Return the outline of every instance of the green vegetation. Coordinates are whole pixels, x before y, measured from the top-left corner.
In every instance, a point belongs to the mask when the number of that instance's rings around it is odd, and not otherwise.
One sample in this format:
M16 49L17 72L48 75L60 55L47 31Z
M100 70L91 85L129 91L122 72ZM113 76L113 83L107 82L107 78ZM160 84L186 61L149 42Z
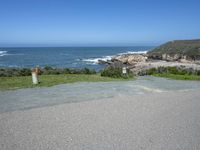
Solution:
M101 76L107 77L118 78L123 78L128 79L129 78L133 78L133 74L130 72L131 71L127 69L127 73L125 76L122 72L122 69L123 68L110 66L108 67L103 70L102 69Z
M77 69L61 68L54 68L50 66L45 66L44 68L40 69L40 75L50 75L67 74L96 74L96 71L91 69L85 68L81 69ZM0 77L8 77L25 76L31 76L31 69L29 68L0 68Z
M158 59L162 59L162 55L165 54L166 54L173 57L175 54L177 58L177 59L181 59L184 55L188 60L200 60L200 39L196 40L177 40L169 42L160 46L156 48L151 51L148 52L148 56L149 58Z
M102 71L101 75L96 73L96 72L97 71L86 68L80 69L58 68L54 68L50 66L45 66L45 67L39 70L39 79L40 83L37 85L33 85L32 82L31 73L31 69L29 68L0 68L0 90L14 89L25 88L40 87L47 86L51 86L61 84L79 82L96 82L103 81L101 82L114 81L118 81L127 79L131 77L132 76L128 74L127 76L122 75L122 69L120 68L106 68L106 69Z
M4 77L19 76L30 76L31 74L31 69L27 68L19 68L21 69L17 68L0 68L0 77Z
M0 77L0 90L16 89L23 88L42 87L46 87L61 84L79 82L101 82L116 81L120 81L124 79L118 79L106 77L103 77L98 74L93 75L85 74L61 74L59 75L40 75L39 78L40 84L36 85L33 85L32 82L31 76L12 77Z
M42 69L41 70L41 74L48 75L64 74L96 74L96 71L92 69L87 68L79 69L62 68L54 68L50 66L46 66Z
M164 67L152 68L148 70L140 72L139 74L142 75L152 75L158 77L163 77L175 79L182 80L200 80L200 70L194 70L190 68L189 70L189 68L185 68L184 66L180 67Z
M158 77L162 77L178 80L200 80L200 76L192 75L181 75L167 74L153 74L153 76Z
M179 67L163 67L153 68L146 70L143 71L138 74L141 75L146 75L161 74L167 74L182 75L193 75L200 76L200 70L195 70L191 68L186 68L183 66Z

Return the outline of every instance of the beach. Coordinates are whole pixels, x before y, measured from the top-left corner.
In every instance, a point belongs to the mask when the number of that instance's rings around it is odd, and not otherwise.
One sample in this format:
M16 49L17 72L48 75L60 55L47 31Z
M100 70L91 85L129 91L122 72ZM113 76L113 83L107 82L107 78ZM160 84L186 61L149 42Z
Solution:
M16 110L0 112L0 149L18 150L33 149L72 149L76 150L81 149L128 149L148 149L156 150L160 149L173 150L177 149L194 150L200 149L200 103L199 99L200 95L197 82L197 85L190 81L180 81L163 79L162 81L164 85L168 82L181 85L182 82L186 85L194 85L195 88L189 86L184 89L164 90L160 86L160 90L145 90L146 92L129 95L120 91L118 95L96 98L88 96L89 100L67 102L54 105L44 105L40 107L24 108L20 108ZM10 100L15 94L16 100L20 98L21 93L26 92L30 90L34 91L36 89L23 89L15 91L7 91L0 94L2 99L6 95ZM53 100L52 92L61 88L63 89L66 85L62 85L54 87L47 88L49 93L49 101ZM109 86L104 83L98 83L99 85L103 84L105 88ZM148 79L155 85L156 80ZM26 96L22 101L26 99L31 97ZM63 94L58 100L64 98ZM145 81L141 79L140 84ZM73 86L78 87L80 83ZM91 85L94 90L95 85ZM122 85L124 83L117 83Z

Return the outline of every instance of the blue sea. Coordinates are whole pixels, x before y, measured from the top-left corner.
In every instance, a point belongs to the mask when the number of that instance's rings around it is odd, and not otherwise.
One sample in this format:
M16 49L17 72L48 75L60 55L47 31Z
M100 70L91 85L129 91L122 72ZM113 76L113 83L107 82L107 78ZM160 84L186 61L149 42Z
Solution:
M42 67L49 65L55 67L79 68L83 68L86 67L98 70L105 66L97 64L98 60L108 60L112 58L113 56L128 53L145 53L154 47L140 46L136 46L134 47L37 47L9 48L0 48L0 67L29 67L29 68L37 66Z

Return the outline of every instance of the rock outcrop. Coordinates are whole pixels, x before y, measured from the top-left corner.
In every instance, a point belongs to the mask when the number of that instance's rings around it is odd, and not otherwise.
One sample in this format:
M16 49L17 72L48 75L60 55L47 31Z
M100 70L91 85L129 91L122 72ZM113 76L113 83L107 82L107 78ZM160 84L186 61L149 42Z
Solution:
M147 58L146 55L140 54L125 54L123 55L117 56L111 59L113 60L110 61L114 62L115 61L119 61L123 63L123 64L132 65L133 65L139 62L146 62Z
M147 53L149 59L163 60L170 61L194 61L200 61L200 40L178 40L176 41L172 41L162 45L152 50Z
M200 69L200 40L185 40L183 41L175 41L169 42L160 46L160 47L154 49L154 50L150 51L146 54L127 54L119 55L114 57L110 60L106 61L99 61L99 63L104 64L108 64L114 66L121 67L125 66L129 68L134 74L137 74L142 71L145 70L152 68L156 68L162 66L166 67L169 66L184 66L187 68L192 68L198 70Z

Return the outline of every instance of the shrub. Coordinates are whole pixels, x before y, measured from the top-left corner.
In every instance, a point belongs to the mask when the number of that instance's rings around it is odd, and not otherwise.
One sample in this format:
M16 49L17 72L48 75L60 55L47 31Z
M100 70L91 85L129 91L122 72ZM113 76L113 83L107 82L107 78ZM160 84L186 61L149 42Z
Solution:
M156 73L156 68L152 68L148 70L147 71L147 75L151 75Z
M86 68L82 69L67 69L66 71L70 74L96 74L96 71L92 69Z
M200 70L196 70L197 75L200 76Z
M44 70L52 70L54 69L50 66L46 65L44 68Z
M127 70L127 75L123 75L122 70L122 69L123 68L110 66L101 71L101 76L103 76L115 78L128 78L133 77L133 74L129 72L131 71Z
M31 74L31 69L27 68L21 68L23 69L19 68L21 69L13 68L1 68L0 71L0 77L5 77L20 76L30 76Z
M46 66L43 68L38 70L41 70L39 71L39 75L50 75L67 74L96 74L96 71L88 68L81 69L77 69L61 68L54 68L50 66ZM31 74L31 69L29 68L0 68L0 77L4 77L21 76L30 76Z
M63 71L64 74L70 74L71 73L69 68L64 68Z
M179 74L178 69L175 67L167 67L167 73L172 74Z
M83 74L96 74L96 71L91 69L91 70L87 68L84 68L82 71Z
M141 75L146 75L161 74L166 74L181 75L200 75L200 70L195 70L191 68L179 67L159 67L157 68L152 68L145 71L142 71L138 74Z
M27 68L24 68L19 71L19 76L30 76L31 74L31 70ZM15 69L13 72L15 72L17 70Z

